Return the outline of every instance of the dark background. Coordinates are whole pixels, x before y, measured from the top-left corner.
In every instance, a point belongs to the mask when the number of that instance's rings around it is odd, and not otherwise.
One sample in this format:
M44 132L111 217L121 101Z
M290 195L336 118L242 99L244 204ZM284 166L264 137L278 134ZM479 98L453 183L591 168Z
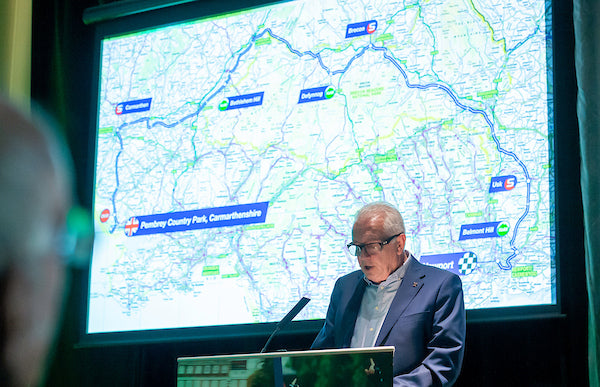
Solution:
M557 249L561 310L561 315L526 316L492 321L468 319L467 338L464 366L456 386L587 386L587 300L583 237L583 219L580 186L579 134L576 113L576 86L574 56L574 38L571 0L555 0L553 6L554 41L555 147ZM91 178L93 167L93 128L90 117L92 113L94 29L82 23L84 9L110 2L98 0L33 0L32 98L51 113L63 127L75 161L79 201L91 209ZM183 356L258 352L267 340L266 335L220 339L191 339L149 344L125 344L81 347L78 343L86 310L87 270L72 269L72 280L63 323L48 381L50 386L176 386L176 358ZM308 349L317 330L307 333L284 332L273 340L271 348Z

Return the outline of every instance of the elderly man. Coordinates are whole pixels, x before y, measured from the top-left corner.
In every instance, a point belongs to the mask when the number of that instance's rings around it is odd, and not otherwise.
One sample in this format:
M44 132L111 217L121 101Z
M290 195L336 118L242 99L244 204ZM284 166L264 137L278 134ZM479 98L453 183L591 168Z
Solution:
M394 386L449 386L455 382L459 374L463 358L466 323L462 286L459 276L443 270L421 264L405 249L406 237L403 219L399 212L388 203L378 202L364 206L357 214L352 231L353 240L348 246L350 253L356 256L361 269L339 278L333 289L325 323L312 345L312 349L354 347L395 346L394 363Z
M71 199L71 176L66 154L57 141L41 123L33 121L0 97L0 384L4 386L34 386L42 383L47 359L59 318L63 292L65 271L59 255L61 234Z

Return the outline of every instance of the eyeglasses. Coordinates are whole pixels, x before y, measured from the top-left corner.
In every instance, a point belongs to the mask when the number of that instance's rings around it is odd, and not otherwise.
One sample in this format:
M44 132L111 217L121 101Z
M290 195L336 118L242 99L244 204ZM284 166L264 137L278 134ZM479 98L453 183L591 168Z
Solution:
M55 244L56 252L67 266L80 268L84 268L89 262L93 242L94 232L91 218L87 210L79 206L75 206L69 210L64 228L56 237Z
M393 239L404 233L405 232L403 232L396 234L381 242L375 242L364 244L356 244L353 242L349 243L347 246L349 253L354 256L360 256L364 251L368 255L372 255L377 253L381 251L385 245L389 244Z

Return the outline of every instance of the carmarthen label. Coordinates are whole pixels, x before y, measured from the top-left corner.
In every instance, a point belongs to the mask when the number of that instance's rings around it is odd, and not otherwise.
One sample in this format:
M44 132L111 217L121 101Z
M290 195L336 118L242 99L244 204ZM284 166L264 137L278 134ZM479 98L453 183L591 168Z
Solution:
M152 98L145 98L147 99L142 99L123 102L117 104L115 111L117 115L127 114L132 113L148 111L150 110Z

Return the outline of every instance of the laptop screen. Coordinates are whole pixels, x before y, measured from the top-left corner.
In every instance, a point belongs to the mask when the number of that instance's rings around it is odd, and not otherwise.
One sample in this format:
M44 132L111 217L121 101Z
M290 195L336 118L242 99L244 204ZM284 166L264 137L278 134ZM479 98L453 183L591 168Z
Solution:
M394 347L375 347L371 348L352 348L328 350L318 350L287 352L275 352L259 354L231 355L178 358L177 387L256 387L275 386L279 387L334 386L350 385L355 386L392 386Z

